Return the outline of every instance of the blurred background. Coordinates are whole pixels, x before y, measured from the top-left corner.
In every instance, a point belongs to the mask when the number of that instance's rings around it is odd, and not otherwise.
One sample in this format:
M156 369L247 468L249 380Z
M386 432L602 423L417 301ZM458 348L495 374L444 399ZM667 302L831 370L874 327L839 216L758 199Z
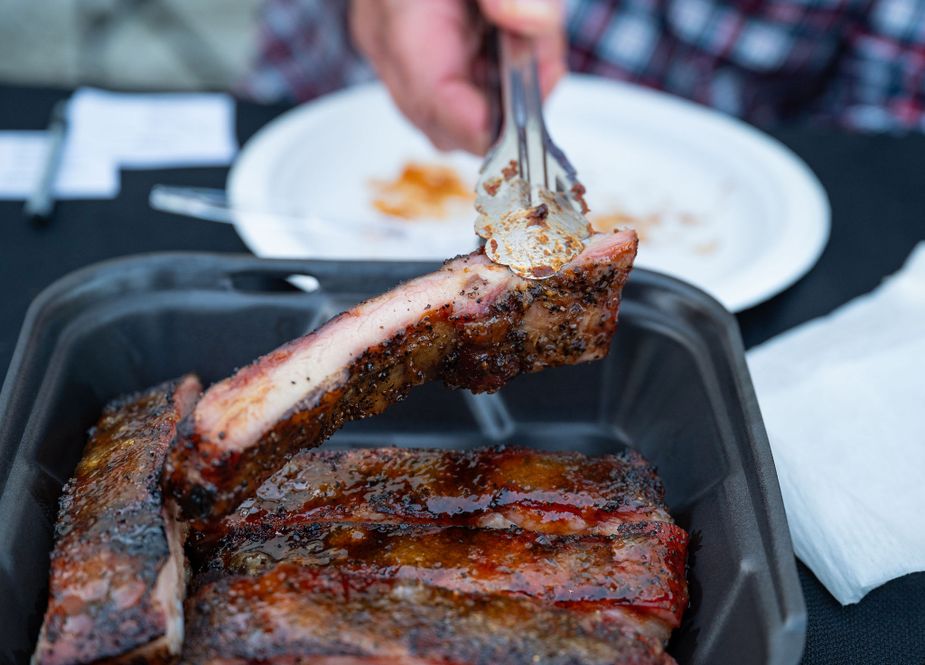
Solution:
M0 82L67 87L87 85L133 90L228 90L243 77L253 59L256 48L258 0L0 0Z

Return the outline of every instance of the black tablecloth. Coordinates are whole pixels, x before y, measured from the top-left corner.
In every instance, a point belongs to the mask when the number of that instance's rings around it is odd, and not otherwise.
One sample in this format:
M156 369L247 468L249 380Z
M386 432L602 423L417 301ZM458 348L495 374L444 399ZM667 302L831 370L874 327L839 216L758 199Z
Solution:
M777 297L738 316L747 348L805 321L828 312L851 299L875 288L882 278L899 268L917 241L925 239L925 137L856 136L796 128L783 128L773 133L809 163L821 179L831 199L833 218L832 237L819 263L804 279ZM61 202L52 225L34 229L22 219L22 203L0 202L0 284L6 284L0 303L0 375L5 375L25 311L32 299L55 279L75 269L100 260L128 254L172 250L243 252L248 251L230 226L167 215L150 210L146 198L153 183L224 187L225 168L123 172L121 194L115 201ZM808 608L809 625L804 662L808 664L881 663L893 665L925 663L925 573L906 576L872 592L859 604L842 608L801 563L797 565ZM0 129L42 129L46 126L53 103L66 92L0 86ZM238 134L242 143L284 108L240 104L238 108ZM871 454L876 454L877 441L871 441Z

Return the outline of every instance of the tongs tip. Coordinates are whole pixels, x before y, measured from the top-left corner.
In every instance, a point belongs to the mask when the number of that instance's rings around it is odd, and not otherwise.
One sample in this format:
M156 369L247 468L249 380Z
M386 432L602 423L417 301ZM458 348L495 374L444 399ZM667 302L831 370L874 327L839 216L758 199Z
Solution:
M591 228L584 216L589 210L584 198L585 188L577 179L575 170L560 149L552 142L544 124L536 58L531 44L523 38L509 35L500 30L499 44L502 85L503 119L501 135L483 162L477 187L476 209L480 214L476 222L476 232L486 240L486 252L491 260L507 266L518 275L532 279L548 278L581 252L584 240L591 235Z

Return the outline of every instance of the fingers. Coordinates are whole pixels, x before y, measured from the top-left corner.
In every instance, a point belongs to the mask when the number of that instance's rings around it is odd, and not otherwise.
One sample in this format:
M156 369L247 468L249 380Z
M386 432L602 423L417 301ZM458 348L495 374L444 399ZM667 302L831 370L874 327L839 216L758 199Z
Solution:
M435 90L431 104L423 114L422 126L436 147L441 150L461 149L480 155L487 151L490 141L488 126L489 108L483 92L464 79L448 79L439 83Z
M462 0L352 0L350 27L354 43L370 61L401 111L442 150L463 149L478 154L484 153L489 146L488 105L481 88L474 83L473 72L482 34L474 24L470 5ZM490 20L505 28L533 38L536 44L541 87L545 96L565 72L564 4L562 0L479 0L480 7Z
M562 32L562 27L564 20L564 0L479 0L479 4L483 12L489 20L501 27L526 36L538 37Z
M539 72L540 85L543 97L547 96L552 90L560 79L565 75L567 70L566 59L567 46L564 32L559 31L536 39L536 49Z
M457 0L429 0L425 2L393 0L354 0L351 15L351 31L356 45L368 57L401 111L442 150L463 149L479 154L488 148L488 106L482 92L472 81L473 61L479 45L479 36L472 28L469 11L465 4Z
M566 72L565 8L563 0L479 0L480 9L490 21L503 28L533 38L536 47L539 66L541 87L544 98Z

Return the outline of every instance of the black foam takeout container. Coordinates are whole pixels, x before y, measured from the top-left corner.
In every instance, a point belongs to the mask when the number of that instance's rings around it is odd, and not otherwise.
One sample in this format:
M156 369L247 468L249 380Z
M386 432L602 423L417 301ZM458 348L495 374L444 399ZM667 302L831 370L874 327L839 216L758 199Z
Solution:
M627 285L614 344L607 360L518 378L496 395L474 396L435 385L423 386L381 416L348 425L325 445L463 447L499 442L601 454L629 445L640 450L658 469L666 487L668 505L678 523L693 534L690 562L691 606L668 648L680 663L791 664L799 661L805 635L805 612L772 458L745 364L735 320L712 299L692 287L658 274L636 269ZM171 254L142 256L100 264L72 274L47 289L30 308L0 399L0 662L27 663L46 605L48 563L58 496L80 457L87 433L108 400L193 370L208 384L276 346L315 327L353 303L435 266L422 264L273 261L227 255ZM293 290L285 278L298 274L315 276L320 287L309 293Z

